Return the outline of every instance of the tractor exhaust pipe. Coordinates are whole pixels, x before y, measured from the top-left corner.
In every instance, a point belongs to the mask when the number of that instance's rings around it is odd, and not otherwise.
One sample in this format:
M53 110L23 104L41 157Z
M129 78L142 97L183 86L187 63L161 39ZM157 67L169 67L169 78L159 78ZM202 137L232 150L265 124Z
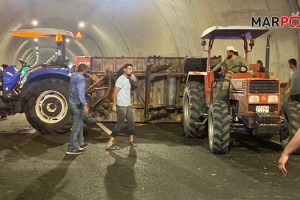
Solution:
M267 38L266 50L266 54L265 67L265 78L269 78L269 70L270 54L270 38L272 37L273 33L270 33Z

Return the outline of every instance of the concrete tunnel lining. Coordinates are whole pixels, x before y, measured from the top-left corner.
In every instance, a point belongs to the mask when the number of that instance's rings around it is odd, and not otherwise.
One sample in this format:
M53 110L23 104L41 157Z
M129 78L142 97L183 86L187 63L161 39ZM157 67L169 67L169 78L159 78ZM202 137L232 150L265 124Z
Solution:
M131 0L127 1L121 0L110 1L106 0L101 1L91 0L84 2L77 0L70 1L66 0L62 1L56 0L51 1L39 0L28 1L24 0L18 2L6 0L0 3L1 28L0 35L0 61L15 64L18 58L23 58L29 48L35 48L29 44L22 45L25 39L12 38L8 35L9 31L31 27L30 21L35 18L40 22L39 27L62 28L74 32L78 30L77 21L85 21L87 25L82 31L87 38L69 45L68 50L70 58L75 59L72 55L93 56L147 56L151 55L172 56L206 56L200 45L200 38L202 31L211 26L218 25L251 25L251 16L280 16L285 15L289 16L299 8L299 1L285 1L263 0L245 1L233 0L226 3L220 0L209 1L205 0L191 0L187 1L173 0L162 1L156 0ZM291 56L299 60L299 31L287 27L270 29L275 33L271 41L271 56L270 65L276 76L282 79L287 79L280 72L288 72L287 61ZM256 45L248 60L253 63L258 59L264 60L266 35L256 41ZM241 51L241 44L228 41L216 43L212 54L224 56L224 47L233 43ZM45 44L44 48L51 47L56 44Z

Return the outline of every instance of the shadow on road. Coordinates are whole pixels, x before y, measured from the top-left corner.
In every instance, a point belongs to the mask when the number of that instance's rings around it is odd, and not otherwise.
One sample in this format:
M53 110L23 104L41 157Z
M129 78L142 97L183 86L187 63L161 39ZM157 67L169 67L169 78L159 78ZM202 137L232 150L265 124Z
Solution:
M30 133L30 134L22 132L23 133L1 133L0 136L0 152L4 150L9 150L10 153L5 155L4 159L10 159L10 160L19 155L26 155L30 157L38 156L47 152L49 148L55 148L63 145L68 141L67 136L63 135L42 135L39 133Z
M15 198L16 200L33 199L41 199L46 200L51 199L61 193L64 193L62 196L67 199L76 199L75 197L69 194L66 194L63 191L65 187L65 186L70 183L68 181L62 182L61 183L62 180L65 176L69 167L72 162L78 156L69 155L65 155L65 156L58 166L36 179L33 183L26 187L22 193L17 197Z
M186 138L183 133L183 129L181 125L179 124L136 124L135 129L135 135L137 136L137 140L139 144L155 143L160 144L165 144L169 146L180 146L184 145L189 146L197 146L201 145L206 142L205 140L197 138ZM120 137L124 136L129 137L125 134L127 133L126 125L128 124L125 124L122 129L121 132ZM114 123L105 123L105 124L111 131L114 126Z
M131 146L130 147L128 157L124 158L118 155L114 152L110 152L109 155L115 159L115 162L107 167L107 172L104 181L107 197L110 200L116 200L120 199L125 200L133 200L134 198L134 194L136 187L136 183L134 166L135 166L137 158L136 150Z

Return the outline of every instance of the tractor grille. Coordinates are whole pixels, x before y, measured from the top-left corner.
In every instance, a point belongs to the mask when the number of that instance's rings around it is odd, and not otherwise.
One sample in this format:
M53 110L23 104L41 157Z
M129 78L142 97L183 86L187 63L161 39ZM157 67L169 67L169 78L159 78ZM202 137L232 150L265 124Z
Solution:
M260 93L279 93L279 81L275 80L251 80L250 82L249 93L255 94Z
M278 111L278 105L276 104L263 105L261 104L249 104L248 107L248 111L251 112L256 112L256 106L269 106L269 112L273 112Z

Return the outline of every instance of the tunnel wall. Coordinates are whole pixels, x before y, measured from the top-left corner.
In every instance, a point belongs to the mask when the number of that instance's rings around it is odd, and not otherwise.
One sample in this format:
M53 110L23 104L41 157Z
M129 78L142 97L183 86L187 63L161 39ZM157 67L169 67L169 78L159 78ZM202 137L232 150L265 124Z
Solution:
M18 57L24 57L32 41L25 45L22 45L25 39L13 38L9 35L9 31L24 28L31 28L30 21L35 18L40 21L39 27L62 28L74 32L78 30L77 22L81 20L85 21L87 25L82 32L86 35L84 39L74 44L69 44L70 55L99 56L147 56L151 55L172 56L206 56L200 45L200 36L206 28L217 25L225 26L234 25L251 25L251 16L290 16L292 12L299 10L299 0L254 0L250 1L244 0L154 0L90 0L84 1L74 0L70 1L62 0L54 0L50 1L44 0L20 0L16 1L4 0L0 2L0 62L16 64ZM299 31L286 27L284 28L270 28L274 34L271 40L271 54L270 61L271 71L283 81L287 81L288 66L287 59L294 57L299 60ZM257 40L255 47L249 58L249 62L254 63L258 58L264 61L265 57L266 34ZM216 41L213 50L213 55L226 55L224 50L227 45L234 45L242 54L242 42ZM31 44L33 49L35 44Z

